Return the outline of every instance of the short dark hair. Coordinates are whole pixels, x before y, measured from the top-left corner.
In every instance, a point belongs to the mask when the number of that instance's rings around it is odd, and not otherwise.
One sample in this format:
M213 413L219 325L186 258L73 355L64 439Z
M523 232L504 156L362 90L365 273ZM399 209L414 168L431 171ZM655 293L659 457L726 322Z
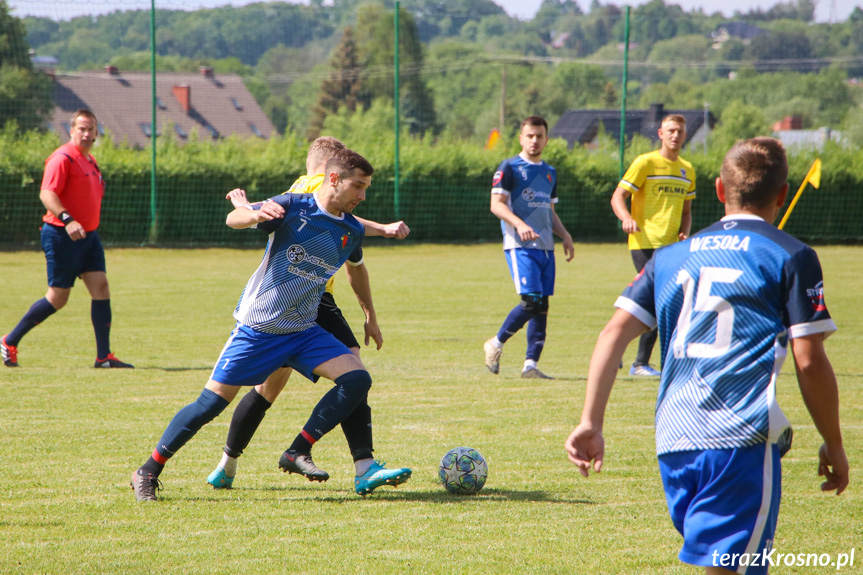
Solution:
M762 208L769 206L775 200L781 189L787 182L788 168L785 150L780 141L770 137L758 137L736 143L727 153L721 166L720 175L726 194L726 204L739 208L751 207Z
M525 125L536 126L541 126L545 128L545 129L547 135L549 131L547 121L543 117L539 116L530 116L525 118L521 124L520 131Z
M74 127L77 119L81 116L89 118L94 121L98 126L98 121L94 113L90 110L85 108L81 108L76 111L71 118L70 125Z
M342 149L335 152L329 159L326 164L326 174L335 172L344 177L355 170L358 170L366 176L370 176L374 173L374 169L370 163L364 157L350 149Z

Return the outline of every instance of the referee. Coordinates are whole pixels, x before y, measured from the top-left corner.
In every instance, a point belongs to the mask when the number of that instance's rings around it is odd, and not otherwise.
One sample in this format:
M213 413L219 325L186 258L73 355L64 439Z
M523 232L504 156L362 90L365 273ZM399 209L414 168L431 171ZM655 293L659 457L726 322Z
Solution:
M78 109L71 119L70 141L53 152L47 160L39 197L47 209L41 230L41 241L47 264L48 291L45 297L34 303L12 331L0 338L0 352L5 367L18 367L18 343L29 331L66 305L76 278L80 277L92 296L91 317L95 333L97 351L94 368L132 368L133 366L118 359L110 352L110 331L112 318L109 288L106 273L104 250L97 232L105 186L98 164L89 152L96 140L98 123L94 114L86 109Z

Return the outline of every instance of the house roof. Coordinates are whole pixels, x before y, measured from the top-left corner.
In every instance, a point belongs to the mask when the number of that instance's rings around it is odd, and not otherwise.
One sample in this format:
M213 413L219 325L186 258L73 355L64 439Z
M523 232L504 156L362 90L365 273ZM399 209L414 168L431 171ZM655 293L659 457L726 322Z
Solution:
M571 149L576 144L582 145L592 142L598 134L601 125L607 133L616 137L620 132L620 110L567 110L550 131L550 138L564 138ZM648 109L626 111L625 136L628 141L635 134L639 134L654 142L659 142L657 131L661 124L661 119L670 114L680 114L685 118L687 127L687 138L684 146L704 124L704 110L665 110L663 104L654 104ZM708 119L711 128L716 124L716 118L709 112Z
M210 68L203 68L200 74L188 73L157 73L156 83L158 135L163 135L172 123L172 135L182 142L196 129L201 139L225 137L232 134L241 136L269 138L276 133L275 128L246 88L238 74L215 75ZM88 108L97 116L100 127L110 132L115 142L127 140L130 145L141 147L148 146L151 120L151 76L149 72L121 72L110 66L103 72L85 72L54 75L54 108L50 124L51 129L65 136L69 134L69 120L77 109Z

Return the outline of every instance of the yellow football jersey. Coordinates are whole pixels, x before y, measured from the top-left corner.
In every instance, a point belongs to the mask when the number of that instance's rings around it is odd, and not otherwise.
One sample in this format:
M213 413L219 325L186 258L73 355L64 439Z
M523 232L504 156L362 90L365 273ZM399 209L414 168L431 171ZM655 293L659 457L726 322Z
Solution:
M319 174L300 176L292 185L286 193L313 193L321 188L324 178L324 173ZM334 294L334 283L335 275L330 278L325 287L325 291Z
M641 231L629 235L628 246L630 250L643 249L654 249L677 242L684 202L695 198L695 172L691 163L680 158L672 162L662 156L657 150L637 157L624 175L619 185L631 193L631 213Z

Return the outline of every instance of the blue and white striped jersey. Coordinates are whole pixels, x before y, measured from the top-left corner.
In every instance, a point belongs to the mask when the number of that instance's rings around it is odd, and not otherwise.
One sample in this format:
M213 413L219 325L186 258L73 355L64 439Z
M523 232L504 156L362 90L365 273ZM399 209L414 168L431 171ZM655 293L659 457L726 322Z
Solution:
M765 442L777 443L789 423L776 402L776 382L791 338L837 330L825 304L821 266L815 252L806 245L755 216L737 215L724 218L686 241L659 249L614 305L629 312L650 327L658 325L663 359L655 417L657 454L691 450L743 447Z
M257 331L276 334L292 333L302 331L314 326L320 301L328 280L348 259L357 264L362 262L362 243L365 228L350 214L344 213L338 218L318 206L316 194L297 194L288 193L271 198L285 208L285 217L257 224L257 228L271 233L262 262L248 281L233 315L241 323ZM258 210L261 204L253 204Z
M556 170L545 162L531 163L520 156L516 156L503 161L494 175L492 193L507 195L508 203L514 214L531 226L538 235L538 239L526 243L522 242L515 228L502 220L501 225L505 250L516 248L554 250L554 239L552 229L552 204L558 201L556 187Z

